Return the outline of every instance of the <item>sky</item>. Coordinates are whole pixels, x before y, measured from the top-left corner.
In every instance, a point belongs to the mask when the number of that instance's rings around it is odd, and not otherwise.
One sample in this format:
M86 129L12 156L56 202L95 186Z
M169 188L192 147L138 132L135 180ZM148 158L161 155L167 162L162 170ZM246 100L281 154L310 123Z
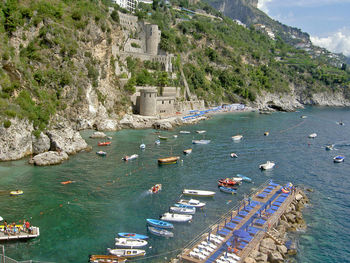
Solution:
M272 18L279 21L284 24L301 29L304 32L308 33L314 45L326 48L331 52L342 53L350 58L350 0L259 0L258 8L266 13Z

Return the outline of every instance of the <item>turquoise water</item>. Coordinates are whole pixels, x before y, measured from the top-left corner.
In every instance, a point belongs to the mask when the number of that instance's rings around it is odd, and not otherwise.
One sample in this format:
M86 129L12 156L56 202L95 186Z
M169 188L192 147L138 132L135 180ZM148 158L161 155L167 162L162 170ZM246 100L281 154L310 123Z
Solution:
M171 239L151 237L147 250L148 262L165 262L182 247L242 199L244 195L270 178L279 183L292 182L310 187L315 190L310 196L312 204L304 213L309 227L306 232L298 233L299 247L298 262L349 262L350 248L349 230L350 200L349 161L335 165L332 160L335 155L343 154L350 159L350 117L348 108L314 108L292 113L276 113L269 115L260 115L256 113L228 114L220 115L196 125L180 127L170 132L162 132L163 136L179 135L157 145L153 144L157 137L154 130L124 130L107 134L113 137L111 147L97 147L97 140L87 138L93 131L85 131L81 133L94 148L91 152L77 154L61 165L49 167L34 167L26 164L27 160L0 163L0 215L9 222L27 219L33 224L40 227L40 237L29 241L5 243L6 255L18 260L33 260L51 262L87 262L89 254L105 254L108 247L112 248L117 232L134 232L146 234L145 218L157 218L177 200L184 188L212 190L217 192L215 199L205 199L207 206L205 210L196 214L191 224L176 224L174 231L175 237ZM219 192L216 183L217 179L232 176L239 172L254 179L254 184L242 184L237 195L233 196ZM184 161L174 165L158 167L156 159L177 154ZM260 172L258 165L268 160L276 161L275 170L268 172ZM157 195L149 195L146 190L156 183L163 184L163 190ZM192 138L199 139L203 138L213 140L209 145L191 145ZM138 159L126 163L120 159L125 155L140 154ZM8 192L16 189L22 189L25 194L20 197L10 197ZM236 143L232 141L231 135L244 134L243 141ZM336 151L325 151L324 146L331 143L336 144ZM95 152L100 149L108 151L107 157L98 157ZM192 155L182 156L182 150L193 147ZM308 139L307 135L315 131L319 136L315 139ZM239 156L236 160L229 157L230 152L236 152ZM205 135L195 134L194 130L208 130ZM145 152L138 149L141 142L147 145ZM178 134L179 130L191 130L192 134ZM60 181L74 180L73 184L61 185ZM346 126L336 125L341 119ZM264 137L264 131L269 131L271 135ZM308 119L301 119L300 115L307 115ZM166 253L174 250L173 254Z

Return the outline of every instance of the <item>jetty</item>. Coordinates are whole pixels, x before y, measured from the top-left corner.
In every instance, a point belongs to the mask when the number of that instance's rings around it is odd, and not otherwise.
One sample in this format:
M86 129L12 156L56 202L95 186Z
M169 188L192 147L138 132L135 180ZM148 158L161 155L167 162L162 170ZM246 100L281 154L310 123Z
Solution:
M38 237L40 234L40 232L39 227L31 227L31 231L29 232L22 230L22 226L18 226L20 225L16 226L18 229L18 231L14 233L13 231L7 231L6 234L2 225L0 228L0 241L16 240L21 239L29 239Z
M243 200L239 205L232 209L214 224L188 244L182 251L178 258L182 262L196 263L227 262L244 262L246 257L256 248L263 238L267 236L272 239L277 243L284 243L274 235L274 228L278 223L282 215L292 203L298 190L291 185L287 188L273 182L269 181L258 188L250 197Z

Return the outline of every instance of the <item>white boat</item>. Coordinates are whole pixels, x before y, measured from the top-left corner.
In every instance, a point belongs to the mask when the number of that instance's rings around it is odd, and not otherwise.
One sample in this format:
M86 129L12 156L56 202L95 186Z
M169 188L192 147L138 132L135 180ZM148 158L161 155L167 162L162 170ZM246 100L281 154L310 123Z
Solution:
M192 153L192 149L191 148L190 149L186 149L182 152L185 154L189 154Z
M125 248L139 248L147 245L148 243L146 240L130 238L115 238L115 245L116 247Z
M308 136L309 138L313 138L317 137L317 134L315 133L313 133Z
M174 138L177 138L179 136L177 135L173 135Z
M201 139L203 140L192 140L192 143L195 144L208 144L212 141L211 140L207 140Z
M169 208L170 212L182 214L191 214L191 215L195 214L196 210L195 211L195 207L191 208L187 207L186 208L182 207L179 207L173 206Z
M213 197L215 194L216 193L212 191L198 190L188 189L184 189L183 192L184 195L196 196L203 197Z
M329 151L330 150L334 150L334 145L333 144L331 145L326 145L325 149Z
M155 143L157 145L161 144L160 143L160 140L156 140Z
M304 119L308 117L304 115L302 115L302 116L300 117Z
M243 137L243 135L234 135L236 136L232 136L232 140L237 141L241 140Z
M206 133L206 130L197 130L196 133L201 134Z
M140 145L140 149L145 149L146 147L147 146L143 143L141 144Z
M238 158L238 155L236 153L232 153L230 154L231 158Z
M340 155L336 156L333 158L333 160L335 163L340 163L344 161L345 157Z
M127 161L132 160L138 158L138 154L134 154L130 156L125 156L121 159Z
M179 131L180 134L190 134L190 131Z
M140 256L144 256L146 254L145 250L135 249L112 249L108 248L107 250L109 254L121 257L127 258L131 258Z
M151 226L148 226L148 231L153 234L159 236L169 238L169 237L173 237L174 235L174 233L170 231L160 228Z
M172 222L187 222L191 220L192 220L192 215L179 214L166 212L160 217L160 221L161 220Z
M191 206L201 208L205 206L207 204L204 202L200 202L199 200L193 199L188 200L182 199L181 199L177 202L180 204L188 205Z
M275 165L275 163L270 161L267 161L266 163L259 165L259 168L263 170L267 170L272 169Z
M230 178L230 179L238 183L240 183L244 180L243 179L242 177L234 177Z

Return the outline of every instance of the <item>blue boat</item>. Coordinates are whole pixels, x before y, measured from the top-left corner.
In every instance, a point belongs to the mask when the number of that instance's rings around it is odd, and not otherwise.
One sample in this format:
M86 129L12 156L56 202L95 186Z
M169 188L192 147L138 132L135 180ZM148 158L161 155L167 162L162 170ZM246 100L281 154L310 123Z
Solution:
M340 155L339 155L335 157L334 156L333 160L335 163L339 163L344 161L345 157Z
M190 208L191 209L196 207L190 205L180 204L176 203L178 204L174 204L174 206L182 208Z
M147 223L152 226L157 227L170 229L173 228L173 224L160 220L152 219L146 219Z
M140 234L132 233L127 233L122 232L118 233L118 236L127 238L142 239L148 239L148 236Z
M242 178L243 181L248 182L252 182L252 179L248 177L241 174L237 174L237 178L238 177Z
M218 188L221 189L219 190L226 193L235 194L236 194L237 191L234 189L222 186Z

